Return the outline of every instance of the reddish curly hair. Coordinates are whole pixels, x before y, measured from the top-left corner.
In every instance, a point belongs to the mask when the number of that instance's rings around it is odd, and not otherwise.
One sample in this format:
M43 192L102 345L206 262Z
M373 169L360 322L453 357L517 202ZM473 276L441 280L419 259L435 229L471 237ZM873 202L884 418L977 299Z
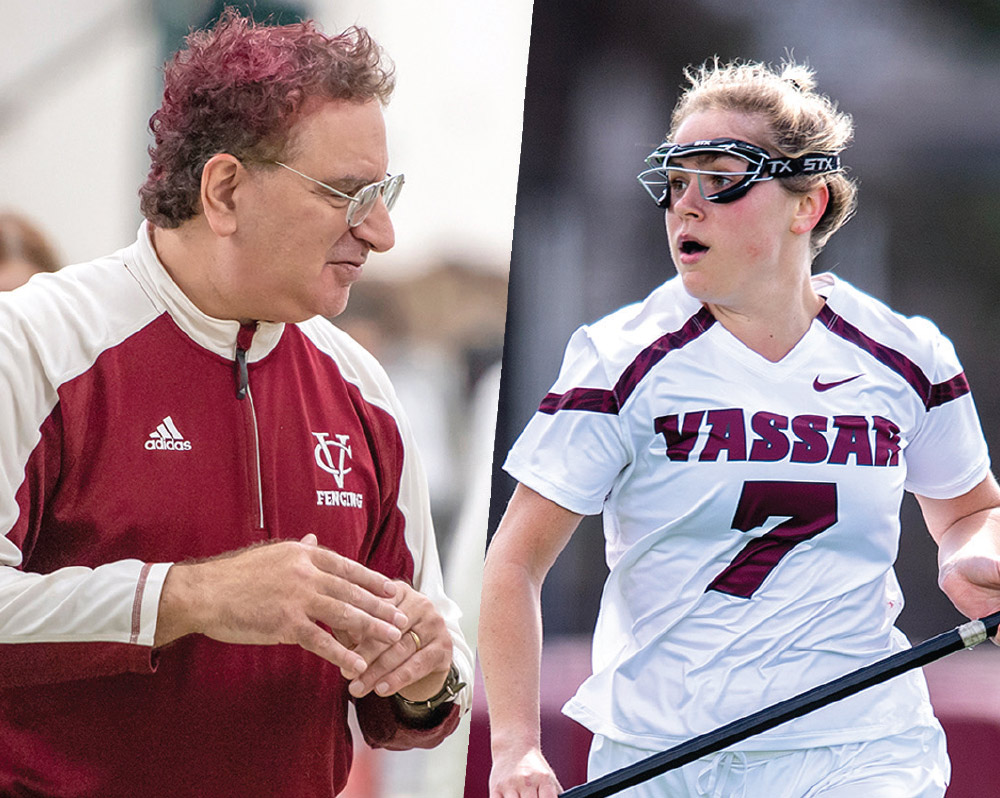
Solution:
M311 20L284 26L259 25L228 8L211 30L192 31L183 47L165 66L163 103L148 122L155 141L149 149L152 164L146 181L139 191L141 212L151 222L161 228L175 228L200 212L200 179L205 164L214 155L225 151L243 160L281 160L290 131L305 100L314 96L363 102L375 99L386 105L394 87L393 67L364 28L352 27L333 37L323 34Z

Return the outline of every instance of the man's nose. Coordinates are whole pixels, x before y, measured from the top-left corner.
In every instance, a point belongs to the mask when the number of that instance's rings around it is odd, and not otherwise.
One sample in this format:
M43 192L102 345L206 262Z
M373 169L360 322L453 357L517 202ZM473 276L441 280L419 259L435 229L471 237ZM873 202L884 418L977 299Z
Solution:
M371 250L378 252L387 251L393 247L395 243L394 227L388 210L381 195L375 205L361 224L351 230L353 235L367 243Z

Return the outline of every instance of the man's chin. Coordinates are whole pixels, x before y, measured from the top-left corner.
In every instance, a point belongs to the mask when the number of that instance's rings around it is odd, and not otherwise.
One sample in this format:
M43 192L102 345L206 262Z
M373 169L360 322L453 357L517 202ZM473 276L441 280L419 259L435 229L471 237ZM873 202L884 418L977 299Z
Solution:
M330 297L318 315L322 315L328 319L332 319L338 316L344 312L348 305L350 286L346 286L336 296Z

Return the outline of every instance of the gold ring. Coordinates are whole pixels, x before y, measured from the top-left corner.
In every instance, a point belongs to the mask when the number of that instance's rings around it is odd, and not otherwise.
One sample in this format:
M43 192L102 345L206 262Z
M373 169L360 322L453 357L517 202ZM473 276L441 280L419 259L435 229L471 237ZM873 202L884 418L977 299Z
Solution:
M410 629L408 633L412 638L415 644L417 652L421 649L421 641L419 636L414 630Z

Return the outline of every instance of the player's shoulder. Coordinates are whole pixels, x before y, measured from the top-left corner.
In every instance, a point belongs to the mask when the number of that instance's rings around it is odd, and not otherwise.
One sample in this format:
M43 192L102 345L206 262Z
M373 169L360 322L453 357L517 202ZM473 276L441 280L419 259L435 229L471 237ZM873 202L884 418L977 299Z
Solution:
M602 358L612 362L620 361L626 363L665 335L681 331L697 317L702 308L701 303L686 292L679 277L675 277L659 286L643 299L620 308L592 323L582 326L576 333L575 338L586 338Z
M843 337L865 348L887 348L899 353L920 366L932 370L942 351L952 352L951 343L934 322L922 316L908 316L895 310L883 301L857 288L841 278L826 273L814 277L814 282L827 296L827 312L828 326Z

